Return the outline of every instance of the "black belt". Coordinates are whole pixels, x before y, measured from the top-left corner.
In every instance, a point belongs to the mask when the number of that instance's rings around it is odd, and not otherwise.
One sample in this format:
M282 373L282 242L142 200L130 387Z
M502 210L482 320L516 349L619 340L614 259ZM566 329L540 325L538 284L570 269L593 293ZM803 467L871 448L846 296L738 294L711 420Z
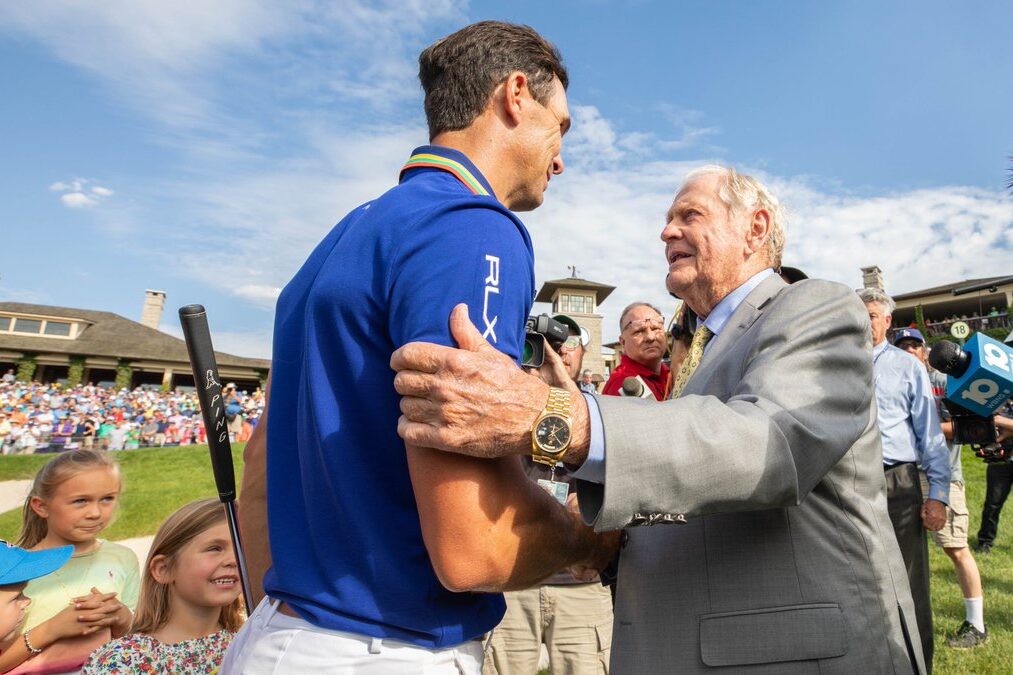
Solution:
M913 465L917 463L913 461L905 461L903 462L899 462L892 464L888 464L884 462L884 471L895 469L901 467L908 465Z

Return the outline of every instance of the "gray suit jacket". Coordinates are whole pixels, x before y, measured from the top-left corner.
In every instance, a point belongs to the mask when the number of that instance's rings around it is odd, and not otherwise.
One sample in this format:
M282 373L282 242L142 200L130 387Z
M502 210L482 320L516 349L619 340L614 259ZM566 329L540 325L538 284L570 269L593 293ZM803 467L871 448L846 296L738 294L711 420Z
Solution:
M621 553L611 662L614 673L694 673L725 665L723 672L854 674L925 672L919 648L913 667L908 644L920 645L907 578L887 511L880 436L876 423L869 322L863 305L851 289L827 281L807 280L788 286L777 276L766 279L746 298L714 341L679 399L662 403L629 398L598 398L605 430L605 484L577 483L583 517L601 531L628 528L628 543Z

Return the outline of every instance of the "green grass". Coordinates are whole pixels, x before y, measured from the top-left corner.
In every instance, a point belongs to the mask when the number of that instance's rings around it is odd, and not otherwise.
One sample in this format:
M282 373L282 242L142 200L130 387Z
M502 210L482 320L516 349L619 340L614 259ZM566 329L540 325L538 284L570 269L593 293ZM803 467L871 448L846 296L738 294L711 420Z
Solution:
M125 451L115 454L122 468L124 487L118 516L112 525L101 534L104 539L117 540L153 534L164 519L179 507L193 500L217 496L207 446L187 446ZM52 455L0 456L0 480L31 479L37 470L50 459ZM20 529L21 515L19 508L0 514L0 539L15 540ZM233 452L238 484L242 470L242 444L234 444Z
M963 599L956 581L952 563L944 553L930 541L931 583L935 638L934 672L941 675L958 674L1010 673L1012 669L1010 661L1013 652L1013 500L1006 505L995 546L989 554L975 556L983 582L985 619L990 636L988 644L973 650L952 650L945 645L945 638L957 630L964 618ZM980 520L985 488L985 464L965 447L963 458L963 468L968 507L970 512L970 537L973 545Z
M958 651L946 647L945 638L959 627L964 617L963 601L949 558L930 541L930 557L936 650L933 671L940 675L1010 673L1009 655L1013 653L1013 506L1012 502L991 554L977 557L984 587L986 620L990 634L989 643L974 650ZM216 495L206 446L126 451L117 455L123 469L125 486L119 518L102 536L115 540L154 533L164 518L181 505L192 500ZM985 486L985 464L965 449L963 466L971 524L972 543L979 524ZM47 456L0 456L0 480L31 478L40 466L48 460ZM16 509L0 515L0 538L15 539L20 525L20 511ZM242 470L241 445L236 445L234 455L238 482Z

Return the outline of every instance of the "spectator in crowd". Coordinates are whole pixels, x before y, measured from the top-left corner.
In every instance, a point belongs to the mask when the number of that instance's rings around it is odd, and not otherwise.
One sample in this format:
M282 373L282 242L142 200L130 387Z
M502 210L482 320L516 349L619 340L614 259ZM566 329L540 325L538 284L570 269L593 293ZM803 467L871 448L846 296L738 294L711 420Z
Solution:
M37 473L23 509L22 527L17 544L27 550L38 551L73 546L75 556L57 573L30 582L24 592L32 601L24 623L24 645L31 645L33 667L39 672L61 673L77 671L95 648L126 633L132 620L132 609L136 603L139 582L137 558L128 547L99 539L98 535L110 522L116 510L121 486L119 467L106 452L94 450L67 451L55 456ZM0 673L9 670L6 653L0 656Z
M493 631L485 655L483 675L530 675L536 672L542 645L548 650L551 672L575 675L594 675L607 672L612 630L612 593L597 579L577 579L566 569L528 589L504 593L508 609L502 621ZM522 461L528 476L562 503L575 507L576 494L571 492L571 473L564 465L548 466L523 456ZM564 377L576 383L580 373L584 351L582 337L588 333L570 316L558 315L553 318L567 326L569 337L560 350L561 362L566 371Z
M947 639L948 646L955 648L972 648L985 643L988 638L984 620L982 584L978 567L968 545L969 513L966 504L961 459L962 445L951 442L953 430L949 411L945 404L946 375L929 367L927 358L928 353L922 333L917 328L905 328L894 334L894 346L916 357L928 370L930 380L950 458L950 482L946 512L946 522L943 528L931 533L933 540L947 555L952 561L965 606L965 620L955 635ZM928 480L922 471L921 484L923 495L929 492Z
M668 346L670 377L672 372L679 372L683 362L688 355L693 335L693 326L696 320L690 309L683 303L676 312L669 327L669 342Z
M189 503L168 517L156 533L145 565L136 612L130 634L107 643L92 653L81 671L82 675L116 675L122 673L164 673L168 675L200 675L217 672L226 648L242 623L241 589L233 546L221 504L216 498Z
M242 432L243 420L244 422L242 400L238 392L234 383L228 383L223 390L222 396L225 407L225 412L228 423L228 429L231 442L236 442L238 435Z
M0 542L0 672L8 672L32 656L37 647L30 639L26 642L21 631L31 599L24 594L27 582L54 572L69 560L73 552L72 546L40 551L28 551L5 542Z
M8 369L5 373L0 380L5 384L10 384L16 381L16 378L13 369Z
M81 447L105 447L122 432L125 450L137 446L164 445L166 429L174 423L178 434L173 442L182 443L189 428L191 439L204 437L202 420L198 412L198 401L195 393L153 391L144 389L120 390L85 385L67 387L56 384L0 382L0 429L11 428L6 435L0 433L0 451L6 454L51 451ZM259 389L249 396L240 394L243 404L243 417L252 425L259 419L264 403L263 392Z
M669 377L669 367L662 362L666 349L666 341L664 320L659 310L646 302L634 302L624 309L620 317L620 342L622 349L620 363L607 381L602 391L603 395L618 396L626 379L631 377L640 379L659 401L664 399Z
M579 387L582 392L592 394L597 393L597 386L594 382L592 373L589 369L585 369L581 375Z
M997 535L1001 511L1013 486L1013 462L997 462L988 464L986 471L986 489L975 551L982 554L988 554L994 546ZM1013 454L1013 399L1005 405L1003 412L995 417L1003 449L1008 454Z
M950 482L950 461L927 371L917 360L889 343L886 338L895 304L884 291L866 287L858 292L868 311L873 343L873 371L878 423L882 438L884 469L886 478L888 510L907 570L926 664L930 671L934 652L927 541L923 530L937 531L945 525ZM923 500L918 467L925 471L929 486L927 495Z
M0 454L7 454L8 439L10 438L12 431L12 425L7 413L3 411L0 411Z

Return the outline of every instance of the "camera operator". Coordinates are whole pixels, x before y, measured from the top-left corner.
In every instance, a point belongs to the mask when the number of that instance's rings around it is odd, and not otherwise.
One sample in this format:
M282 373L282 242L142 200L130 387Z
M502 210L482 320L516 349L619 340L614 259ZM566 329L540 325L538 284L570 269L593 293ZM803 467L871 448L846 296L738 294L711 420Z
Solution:
M984 621L982 584L978 566L968 546L969 513L967 509L961 461L961 444L952 442L953 434L953 424L944 399L946 390L947 375L929 367L928 372L941 422L941 428L949 448L951 473L945 524L943 528L930 534L932 539L952 561L965 606L965 619L956 634L947 639L947 645L953 648L966 649L979 646L987 642L988 636ZM903 328L894 335L894 346L914 356L928 369L928 353L923 336L918 329ZM929 493L927 478L922 472L921 477L922 493Z
M529 675L537 671L541 645L547 648L552 671L581 675L607 672L613 618L611 592L596 578L591 581L577 579L565 570L528 589L504 593L508 610L492 634L486 651L483 675ZM575 507L576 493L571 491L569 470L561 463L554 470L525 456L523 462L527 475L561 501ZM576 382L581 379L581 367L589 335L575 320L565 315L555 315L553 319L567 326L569 336L559 348L559 354L568 378Z
M986 491L982 511L981 522L974 551L985 555L992 549L997 534L1000 514L1013 484L1013 462L1003 461L989 464L986 469ZM1007 402L1003 414L996 415L995 420L1003 450L1008 457L1013 451L1013 400Z

